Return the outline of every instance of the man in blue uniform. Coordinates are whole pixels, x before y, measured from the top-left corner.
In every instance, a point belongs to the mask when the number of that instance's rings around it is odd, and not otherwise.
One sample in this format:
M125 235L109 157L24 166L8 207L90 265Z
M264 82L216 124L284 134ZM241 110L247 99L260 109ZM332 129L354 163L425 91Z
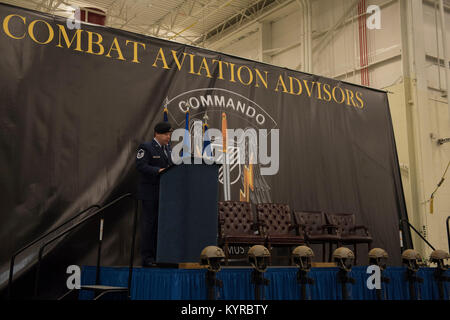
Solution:
M138 187L138 199L142 200L141 231L141 248L142 266L147 267L155 265L157 242L158 216L159 186L159 174L168 167L173 164L171 158L171 152L169 144L171 136L172 129L170 124L166 122L160 122L155 126L154 133L154 138L152 141L143 143L139 146L136 159L136 167L140 174L140 179Z

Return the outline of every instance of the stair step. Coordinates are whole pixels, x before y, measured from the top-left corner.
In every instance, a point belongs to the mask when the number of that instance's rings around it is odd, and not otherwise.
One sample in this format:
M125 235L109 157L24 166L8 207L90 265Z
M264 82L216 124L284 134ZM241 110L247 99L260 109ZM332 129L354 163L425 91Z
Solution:
M113 286L97 285L83 285L79 288L82 290L88 290L107 291L126 291L129 289L126 287L117 287Z
M312 264L311 264L313 268L333 268L337 267L337 264L334 262L312 262Z

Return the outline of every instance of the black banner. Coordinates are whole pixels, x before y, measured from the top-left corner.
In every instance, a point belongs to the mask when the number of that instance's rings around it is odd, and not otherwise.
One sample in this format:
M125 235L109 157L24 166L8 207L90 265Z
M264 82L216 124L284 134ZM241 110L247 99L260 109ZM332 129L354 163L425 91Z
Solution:
M163 119L163 107L168 108L170 122L178 128L184 128L186 105L190 106L190 121L202 120L207 111L209 128L221 129L222 113L226 113L228 129L254 129L257 133L267 129L269 148L268 155L276 153L278 143L272 129L279 130L279 165L257 163L252 168L253 190L245 185L244 175L249 173L249 166L239 164L230 166L231 200L244 198L254 202L288 203L292 209L356 214L357 224L367 225L374 238L373 246L386 249L390 255L390 264L399 265L400 259L399 218L407 218L393 131L386 93L327 78L286 69L172 42L113 29L83 24L76 30L66 19L0 4L0 112L1 126L0 181L1 211L0 242L2 246L0 257L2 286L7 279L8 263L14 251L90 205L105 202L127 192L135 192L137 175L134 166L138 144L152 139L154 125ZM115 263L129 254L122 243L128 243L132 214L124 214L133 207L124 204L109 215L108 231L121 224L123 231L112 235L117 241L107 241L105 263ZM31 254L17 262L25 270L33 261ZM86 256L96 250L90 247L84 248ZM93 240L98 231L92 226Z

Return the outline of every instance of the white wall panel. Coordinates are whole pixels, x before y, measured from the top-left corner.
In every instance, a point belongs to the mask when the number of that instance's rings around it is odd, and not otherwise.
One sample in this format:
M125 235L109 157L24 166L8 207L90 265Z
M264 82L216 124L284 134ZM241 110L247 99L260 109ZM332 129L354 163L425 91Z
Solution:
M297 5L291 7L293 11L288 15L283 17L279 20L272 23L272 44L273 48L281 48L286 47L290 45L295 42L303 41L302 17L303 17L300 11L300 7Z
M224 53L253 60L258 60L260 53L259 51L260 35L257 29L251 31L244 36L242 38L220 47L217 51L224 52Z
M442 38L440 18L440 13L438 8L437 17L437 37L436 34L436 13L434 7L424 2L424 28L425 36L426 50L427 54L436 57L437 47L436 38L440 39L439 40L439 54L442 60L443 55ZM446 9L445 14L447 37L447 54L449 53L450 47L448 44L450 41L450 14Z
M293 70L297 67L301 60L302 54L302 50L300 46L296 46L298 47L293 48L282 53L274 56L272 58L272 64L282 67L285 67Z
M448 107L446 99L442 98L440 92L433 90L429 90L429 98L428 107L430 114L431 125L434 137L432 151L432 158L433 168L430 168L431 178L435 186L439 183L450 159L450 142L439 146L436 139L450 137L450 129L449 122ZM436 248L447 249L447 243L445 225L445 221L446 217L450 216L450 189L449 176L447 172L447 178L435 194L434 201L434 214L427 214L425 218L428 231L428 239Z
M374 67L370 69L371 86L382 89L390 86L402 81L402 62L400 56L397 57L383 63L378 64Z
M437 43L439 43L439 57L443 60L443 49L440 19L440 12L435 12L435 7L424 2L424 18L425 48L428 56L426 70L428 88L428 103L427 108L430 114L430 118L433 137L432 158L433 167L428 169L436 187L441 179L450 159L450 143L439 145L436 143L438 138L446 138L450 137L449 113L447 99L443 90L446 90L445 69L442 67L438 69L437 60L438 48ZM435 194L434 203L434 213L425 215L429 241L437 248L448 250L446 237L445 222L446 217L450 216L450 183L448 183L448 172L447 178ZM447 37L447 57L449 56L450 28L450 14L446 9L445 14ZM436 14L438 19L436 28Z
M315 13L326 15L314 21L313 29L319 34L326 32L345 17L344 22L332 31L329 39L325 40L326 45L322 50L314 52L314 73L341 79L350 76L346 73L359 73L360 63L359 25L357 17L357 8L349 10L350 1L346 1L346 5L342 6L340 1L319 1L315 9ZM370 85L379 88L392 84L391 79L383 80L384 74L390 75L394 80L401 76L402 71L395 59L390 58L399 54L401 41L399 11L399 2L378 1L379 4L386 3L381 9L381 29L367 30L368 60L369 64L378 62L388 58L387 63L391 60L393 64L391 71L385 62L381 64L384 72L377 72L376 67L370 67ZM313 41L313 47L324 41L321 37ZM361 77L352 77L357 84L361 83ZM349 14L344 16L345 12Z

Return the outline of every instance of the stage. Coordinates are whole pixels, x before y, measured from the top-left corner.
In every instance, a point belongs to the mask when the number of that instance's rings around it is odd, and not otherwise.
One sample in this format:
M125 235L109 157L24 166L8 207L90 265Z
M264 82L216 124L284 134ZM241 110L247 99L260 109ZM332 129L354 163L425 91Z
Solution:
M205 283L205 269L174 269L152 268L134 268L131 289L131 300L207 300L207 289ZM223 269L217 274L217 278L223 281L223 288L217 289L217 300L254 300L254 286L250 283L252 268L230 267ZM300 286L297 282L297 269L293 267L269 267L264 275L271 283L264 289L264 300L300 300ZM337 282L338 268L312 268L309 274L310 278L314 279L314 285L307 285L306 295L312 300L342 300L341 284ZM384 277L391 278L388 284L382 283L383 295L386 291L386 300L410 300L409 285L405 278L406 267L388 267L383 273ZM368 289L366 283L369 276L366 272L367 266L357 266L348 275L356 280L355 284L347 284L349 300L376 300L376 291ZM416 295L422 300L439 300L438 285L434 278L435 268L422 268L418 271L417 276L423 278L423 283L416 283ZM127 286L128 276L128 267L102 267L100 274L100 285ZM83 266L82 271L81 285L95 284L96 266ZM81 290L79 296L80 300L92 299L92 292ZM447 281L444 285L444 299L449 300L450 285ZM450 270L445 274L450 277ZM109 298L114 298L113 293Z

